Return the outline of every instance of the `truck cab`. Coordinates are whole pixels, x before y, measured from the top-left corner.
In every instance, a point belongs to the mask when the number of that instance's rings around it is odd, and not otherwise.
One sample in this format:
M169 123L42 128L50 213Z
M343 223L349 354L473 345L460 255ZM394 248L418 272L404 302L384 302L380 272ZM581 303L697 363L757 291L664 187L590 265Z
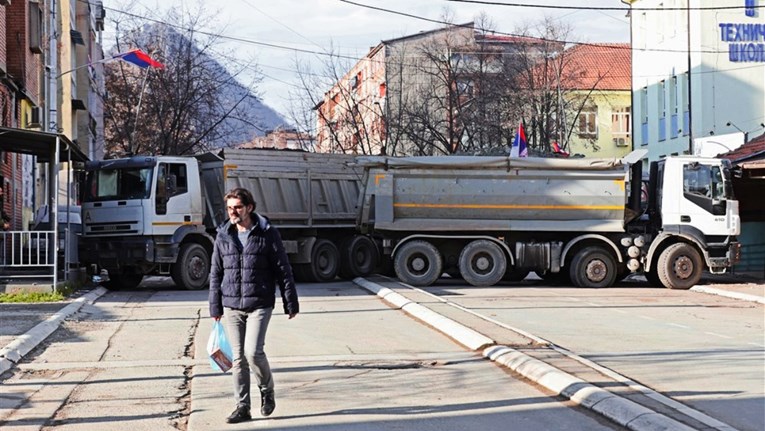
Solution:
M741 228L737 201L733 193L731 166L729 161L724 159L679 156L652 163L650 176L655 179L652 188L653 202L649 202L649 212L660 233L648 254L648 266L654 268L659 265L652 264L653 256L661 256L658 252L666 242L662 239L680 238L690 244L695 244L703 253L701 257L711 273L723 273L739 259L739 245L736 240ZM675 267L675 272L683 268Z
M198 163L194 158L162 156L136 156L131 158L88 162L86 166L86 179L83 192L82 207L83 232L79 250L81 260L93 266L93 271L108 270L111 286L127 288L135 287L145 275L171 275L176 283L195 290L206 286L209 273L209 262L213 241L203 225L204 210ZM189 269L183 270L179 260L184 258L195 260Z

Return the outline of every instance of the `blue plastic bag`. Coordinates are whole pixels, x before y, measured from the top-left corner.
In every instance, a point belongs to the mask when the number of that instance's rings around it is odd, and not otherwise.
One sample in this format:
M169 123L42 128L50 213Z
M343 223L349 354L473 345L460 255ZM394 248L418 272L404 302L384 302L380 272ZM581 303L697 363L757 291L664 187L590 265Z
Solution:
M228 341L223 327L220 321L215 321L208 342L207 349L210 360L210 364L213 370L224 372L228 371L232 366L232 357L233 359L232 349Z

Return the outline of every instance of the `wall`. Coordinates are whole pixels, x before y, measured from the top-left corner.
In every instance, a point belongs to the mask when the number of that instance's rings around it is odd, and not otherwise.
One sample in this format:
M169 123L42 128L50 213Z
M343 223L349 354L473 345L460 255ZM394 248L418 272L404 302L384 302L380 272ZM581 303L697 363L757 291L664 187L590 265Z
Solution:
M699 0L639 0L633 2L631 15L633 47L633 84L634 148L648 148L650 161L670 154L686 154L690 152L690 141L695 138L737 132L737 127L744 131L757 131L765 120L765 60L752 62L732 62L729 57L729 43L721 40L720 24L731 23L765 24L765 11L758 8L754 17L745 17L742 0L719 0L713 4L718 7L732 6L740 9L722 10L697 10L710 5ZM660 7L683 8L690 6L691 11L641 10ZM759 45L765 44L761 39Z

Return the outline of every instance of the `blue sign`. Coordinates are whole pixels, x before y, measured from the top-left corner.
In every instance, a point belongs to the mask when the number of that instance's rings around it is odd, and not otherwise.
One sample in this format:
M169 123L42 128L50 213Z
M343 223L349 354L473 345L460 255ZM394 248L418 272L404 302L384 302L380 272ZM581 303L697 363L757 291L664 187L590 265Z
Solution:
M720 23L720 40L724 42L728 42L729 60L732 62L765 62L765 23ZM756 8L755 4L755 0L745 0L745 15L749 17L755 17Z

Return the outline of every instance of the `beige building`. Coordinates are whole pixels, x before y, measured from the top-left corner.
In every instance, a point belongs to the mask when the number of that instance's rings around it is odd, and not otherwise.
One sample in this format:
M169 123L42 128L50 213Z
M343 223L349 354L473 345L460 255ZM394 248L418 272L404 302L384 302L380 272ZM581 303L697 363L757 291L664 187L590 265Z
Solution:
M566 121L569 125L568 153L580 154L586 157L621 157L632 151L631 108L631 56L629 44L580 44L566 50L566 66L577 70L576 79L562 84L567 89L568 107Z

